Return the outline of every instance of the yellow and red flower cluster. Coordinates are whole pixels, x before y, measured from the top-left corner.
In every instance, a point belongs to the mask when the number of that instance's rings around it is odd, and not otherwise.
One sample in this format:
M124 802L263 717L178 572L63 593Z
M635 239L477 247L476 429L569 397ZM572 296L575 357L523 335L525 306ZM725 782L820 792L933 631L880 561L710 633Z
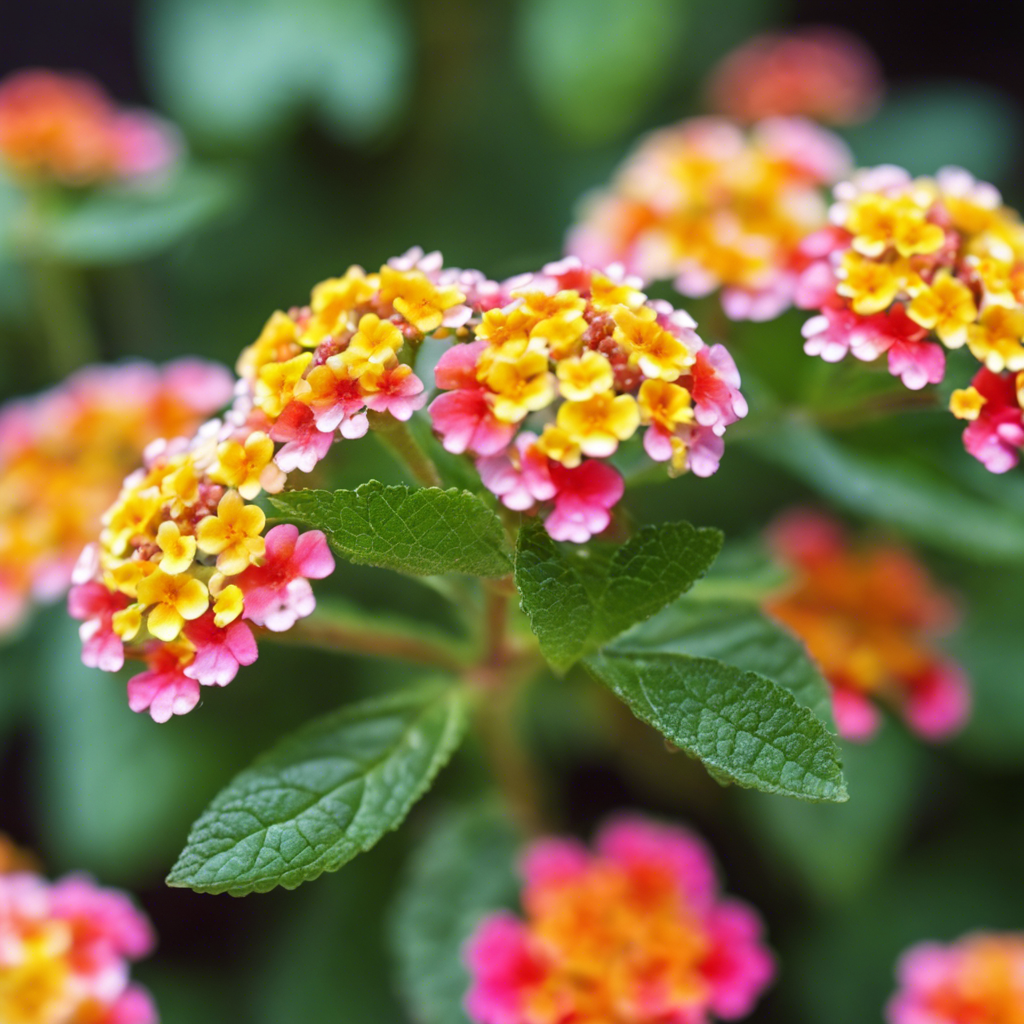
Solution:
M66 592L78 554L97 534L102 514L116 495L124 475L137 465L146 444L157 438L191 433L204 418L224 404L231 394L231 376L219 366L195 360L183 360L160 368L141 363L118 366L95 366L79 371L58 387L37 397L12 401L0 409L0 635L20 624L32 599L53 600Z
M769 320L791 305L798 274L807 261L798 247L803 238L827 224L823 187L838 181L849 169L849 155L840 138L811 122L796 118L770 118L759 123L748 133L728 120L708 117L689 120L651 134L625 162L611 188L586 200L580 223L571 230L566 249L596 267L617 261L646 281L671 279L682 294L696 298L720 288L724 312L733 319Z
M488 296L488 306L468 326L477 340L451 347L436 365L436 383L444 392L428 408L435 428L448 451L473 454L484 485L512 510L532 511L551 503L544 525L555 540L582 543L609 526L610 510L623 495L623 478L605 461L644 426L643 446L650 459L670 463L673 471L707 476L718 470L726 427L747 413L735 364L723 345L706 346L697 335L692 317L664 302L647 300L637 280L589 269L571 257L536 274L509 280Z
M852 546L837 523L813 512L792 512L782 518L771 531L772 547L794 575L788 587L766 603L767 612L791 628L805 643L832 687L835 722L841 736L857 741L868 740L881 724L876 701L896 708L915 732L927 739L938 740L960 730L969 715L970 701L968 683L959 667L934 648L934 637L947 629L955 616L949 599L934 586L925 569L907 550L879 544Z
M73 187L150 175L165 169L176 159L181 143L172 127L146 111L118 109L97 83L85 77L44 70L29 70L13 73L0 84L0 159L16 176L33 181L53 181Z
M746 413L735 366L723 346L704 347L687 314L646 298L633 281L589 270L573 259L498 285L474 271L443 270L440 255L414 250L370 275L357 266L314 287L309 305L271 315L259 337L238 359L234 404L223 418L206 423L193 438L153 444L104 518L100 542L84 551L69 600L71 613L82 621L83 661L111 672L123 666L126 645L148 668L129 682L129 704L162 722L195 706L202 685L225 685L258 654L249 623L274 631L286 630L316 607L308 579L326 577L335 567L323 533L281 525L263 535L267 517L255 499L282 490L289 473L311 471L336 439L364 436L372 414L406 422L428 398L411 362L426 335L456 339L435 366L439 394L428 411L446 449L474 457L484 483L511 509L546 513L546 527L555 539L581 542L604 530L623 491L622 476L603 461L646 424L644 445L650 457L705 476L717 469L727 425Z
M1024 934L978 932L963 937L951 944L923 943L908 950L901 959L898 969L900 989L887 1006L888 1024L1024 1024Z
M654 1024L734 1019L747 1015L774 974L773 958L763 943L759 915L743 903L723 898L717 888L713 859L701 840L687 831L631 817L614 821L599 833L594 854L576 841L558 838L538 840L528 851L523 864L525 921L503 911L483 919L466 946L466 961L473 981L465 1003L469 1017L480 1024Z
M1016 212L1004 205L998 191L959 168L944 168L933 178L914 178L898 167L886 166L861 171L835 188L836 201L831 210L832 227L804 241L804 251L814 260L803 273L797 297L799 306L821 311L804 325L805 352L836 362L849 353L866 362L887 354L889 371L912 390L942 381L945 373L945 351L966 348L983 367L970 386L954 393L951 410L970 424L965 434L965 447L992 471L1001 473L1016 464L1024 436L1016 376L1024 369L1024 226Z
M155 941L149 921L122 892L99 888L89 877L73 875L51 883L21 864L6 869L0 864L0 1020L5 1024L157 1024L157 1011L147 991L129 980L129 962L150 954Z

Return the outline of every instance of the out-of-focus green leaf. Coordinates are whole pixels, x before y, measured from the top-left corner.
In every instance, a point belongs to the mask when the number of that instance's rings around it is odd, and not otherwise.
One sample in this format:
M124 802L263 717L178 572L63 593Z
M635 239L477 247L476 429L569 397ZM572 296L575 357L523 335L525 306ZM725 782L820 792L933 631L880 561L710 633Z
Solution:
M463 945L485 913L513 905L517 891L515 868L518 838L506 817L495 810L478 808L451 814L441 820L413 858L396 902L391 931L401 985L414 1019L424 1024L469 1024L462 1006L470 978L462 962Z
M793 801L767 801L749 797L743 804L744 812L763 840L811 891L830 900L854 899L884 871L914 825L913 805L923 773L924 753L919 742L890 721L869 744L843 743L843 771L854 797L840 809L830 805L811 806Z
M654 614L690 588L706 572L722 547L722 533L712 528L697 528L686 522L645 526L619 548L598 544L573 550L557 545L539 522L527 522L521 528L517 546L515 576L523 607L540 642L542 652L556 669L565 669L590 651Z
M221 751L218 743L197 716L160 726L128 709L123 676L117 678L82 666L76 624L59 608L46 616L48 642L42 646L41 688L30 693L41 736L39 764L42 798L40 802L47 848L61 869L79 868L95 871L110 881L129 882L163 866L173 853L175 840L194 811L195 792L207 792Z
M783 627L762 613L755 604L738 601L702 601L697 598L699 586L694 594L677 601L651 619L617 639L607 650L618 654L675 653L701 658L712 658L767 677L790 691L800 704L831 725L830 689L801 642Z
M857 514L897 526L918 539L961 555L994 562L1024 560L1024 514L976 495L937 471L897 455L883 456L855 450L807 424L781 422L751 444L759 454L782 466L827 498Z
M869 122L848 130L847 135L860 166L888 163L905 167L913 174L932 174L942 166L960 165L986 180L1000 180L1013 168L1021 139L1021 112L1007 95L979 83L964 80L929 84L894 90L881 109Z
M301 490L286 492L271 498L272 504L286 514L324 531L332 547L349 561L425 576L458 573L491 577L504 576L512 566L504 550L504 533L500 520L477 495L455 489L413 488L403 485L386 486L375 480L350 491Z
M526 0L520 5L517 41L520 63L527 81L548 118L565 135L578 143L591 144L612 139L634 126L663 87L680 52L688 5L680 0Z
M790 571L775 559L760 538L749 541L731 541L727 542L699 586L687 596L694 601L722 601L759 602L785 585L790 577Z
M711 659L672 654L621 655L606 651L585 660L587 669L622 699L638 718L653 726L672 743L703 762L716 778L766 792L793 796L804 800L842 802L848 798L837 744L824 725L787 690L763 676Z
M410 35L403 12L395 0L153 0L148 29L149 46L158 87L173 115L189 130L215 146L247 146L267 140L305 107L315 108L331 129L350 141L363 142L376 136L392 124L406 101L412 80Z
M97 190L51 211L41 224L35 242L42 256L55 260L87 265L129 262L153 256L194 231L225 210L238 190L233 177L217 171L190 167L173 176L165 185L151 188L139 187Z
M371 858L358 858L337 875L322 878L316 886L288 896L283 921L279 914L260 931L259 947L267 949L265 957L258 952L246 960L248 1012L234 1015L252 1024L274 1024L342 1020L368 1024L395 1024L403 1019L391 976L393 968L386 938L386 920L404 845L399 837L380 846Z
M194 825L186 845L168 878L168 884L203 892L245 895L278 887L292 888L339 868L401 824L413 804L422 796L461 741L467 718L467 694L449 682L436 682L380 699L361 702L316 720L281 741L228 784Z

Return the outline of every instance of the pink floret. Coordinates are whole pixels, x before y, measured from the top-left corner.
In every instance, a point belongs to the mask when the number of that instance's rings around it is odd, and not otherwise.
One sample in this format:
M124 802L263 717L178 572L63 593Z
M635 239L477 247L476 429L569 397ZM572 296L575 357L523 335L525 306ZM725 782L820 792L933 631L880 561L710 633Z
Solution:
M510 913L498 912L485 919L467 942L464 951L464 959L473 979L465 1001L466 1012L474 1020L484 1024L522 1024L521 1008L523 991L544 978L544 968L530 948L529 934L524 924Z
M159 647L146 656L150 669L131 678L127 684L129 708L137 713L147 710L154 721L160 723L167 722L171 717L188 713L196 706L200 697L199 683L185 675L177 654L163 647Z
M904 717L913 730L926 739L940 740L956 733L962 729L970 715L971 707L971 693L969 684L959 667L949 662L941 662L936 664L910 687L903 710Z
M513 446L508 453L478 459L476 466L485 487L498 497L505 506L513 510L524 511L531 508L538 502L550 500L557 492L552 478L548 457L533 448L537 438L532 432L523 432L516 438Z
M258 647L249 626L243 622L236 621L223 628L216 627L213 613L210 612L185 626L185 637L196 647L195 660L184 669L185 675L203 685L226 686L235 678L239 667L253 664L258 658Z
M331 447L334 436L332 431L323 431L318 428L312 410L305 404L293 401L283 411L271 428L269 435L272 440L284 443L277 453L274 460L283 473L289 473L298 470L304 473L312 472L318 462L326 456Z
M611 519L609 510L620 500L624 492L624 482L619 473L607 464L589 458L571 470L553 462L551 466L551 476L557 490L554 509L545 522L546 530L554 540L584 543L607 528Z
M128 598L118 592L112 592L102 583L94 581L73 586L68 595L68 612L74 619L83 620L79 630L82 647L81 659L86 666L109 672L119 671L124 663L124 645L120 637L112 629L112 616L129 604Z
M155 936L148 920L127 895L116 890L100 889L88 876L72 875L56 882L51 890L51 914L74 924L77 940L88 947L91 956L98 960L114 955L137 959L149 955L155 946Z
M714 1015L725 1020L737 1019L750 1013L764 989L775 975L775 959L763 943L763 929L759 915L746 905L736 901L727 901L714 906L706 921L713 948L701 968L711 987L709 1006Z
M876 734L881 724L881 715L877 708L865 694L853 689L834 687L832 693L832 709L837 731L840 736L853 742L867 742Z

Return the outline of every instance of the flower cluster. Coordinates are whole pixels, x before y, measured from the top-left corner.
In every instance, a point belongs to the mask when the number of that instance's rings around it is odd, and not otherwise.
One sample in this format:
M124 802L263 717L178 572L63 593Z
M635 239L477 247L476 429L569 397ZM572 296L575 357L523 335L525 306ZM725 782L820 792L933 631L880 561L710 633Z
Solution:
M594 266L619 261L644 280L673 279L678 292L696 298L721 288L721 302L728 317L761 321L774 318L792 303L797 278L807 261L799 246L804 237L826 225L826 203L822 188L835 182L850 168L847 149L837 135L800 118L770 118L755 125L749 134L728 120L708 117L689 120L651 134L625 162L610 190L597 194L585 203L581 222L571 231L566 248Z
M757 36L729 53L711 74L707 90L712 109L741 122L752 122L772 116L803 116L828 123L843 124L864 120L877 108L883 89L882 73L874 54L856 37L835 27L811 27Z
M97 534L102 514L116 495L124 475L138 463L145 445L158 437L192 432L201 420L223 405L231 393L231 376L221 367L197 360L182 360L160 368L144 363L84 368L50 391L31 398L15 400L0 408L0 634L11 631L23 618L32 599L53 600L66 592L78 553Z
M939 740L961 729L969 714L970 694L967 681L959 667L935 649L932 637L948 628L954 616L950 601L930 580L923 566L903 549L876 544L853 547L838 524L816 513L794 512L783 517L770 532L775 552L794 574L790 586L767 602L766 610L801 637L832 687L834 717L840 734L851 741L866 741L881 725L876 700L893 706L916 733L929 740Z
M440 255L414 250L370 275L357 266L314 287L309 305L271 315L258 339L240 355L234 402L224 417L204 424L193 437L152 444L104 518L99 542L82 553L69 601L71 614L82 621L83 661L116 672L129 652L148 666L129 682L129 704L160 722L195 707L202 685L225 685L258 655L251 625L284 632L316 606L308 579L328 576L335 566L323 533L281 524L263 535L267 517L255 499L282 490L290 472L310 473L336 440L363 437L374 415L380 424L407 421L428 397L411 364L425 335L456 338L435 367L440 394L429 407L433 423L447 450L473 456L484 483L511 509L547 512L546 527L556 539L582 542L609 526L611 508L623 494L623 478L603 461L645 424L644 447L653 459L705 476L717 469L726 426L747 412L735 366L723 346L704 347L689 316L662 302L648 302L633 281L588 270L573 259L499 285L474 272L442 269Z
M934 178L913 178L899 167L883 166L861 171L835 188L836 201L830 210L831 227L806 239L802 249L812 261L803 274L796 299L799 306L820 311L803 326L806 353L837 362L849 353L866 362L887 355L889 371L912 390L940 382L945 374L945 351L966 348L985 369L967 388L954 392L950 407L956 416L970 422L964 440L969 451L995 473L1015 466L1024 437L1015 377L1024 369L1024 226L993 186L977 181L961 168L942 168Z
M702 1024L711 1018L734 1019L747 1015L774 974L773 957L762 942L760 918L749 906L719 895L712 856L701 840L684 830L625 817L606 826L597 837L595 854L571 839L538 840L527 852L522 868L525 882L522 898L526 921L502 911L483 920L468 942L465 956L473 982L465 1003L469 1016L480 1024L600 1024L607 1022Z
M0 83L0 159L16 176L33 181L53 181L72 187L152 175L166 169L176 159L181 143L172 127L146 111L118 109L98 84L87 78L45 70L27 70L14 73Z
M697 335L692 317L664 302L647 300L636 280L589 269L572 257L501 285L468 326L476 340L451 347L436 364L436 384L445 392L432 402L428 411L447 451L472 453L484 485L513 510L546 509L545 527L554 539L580 543L608 528L611 509L623 495L623 479L605 460L642 428L644 452L654 461L670 463L672 471L707 476L717 471L726 427L747 413L735 364L723 345L706 346Z
M155 942L149 922L122 892L98 888L87 876L71 876L52 883L30 872L0 873L0 1019L6 1024L156 1024L158 1015L147 991L129 981L129 962L150 954Z
M1024 1019L1024 935L1017 933L991 933L979 932L965 936L949 945L923 943L908 950L901 959L898 969L899 990L887 1005L888 1024L1017 1024Z

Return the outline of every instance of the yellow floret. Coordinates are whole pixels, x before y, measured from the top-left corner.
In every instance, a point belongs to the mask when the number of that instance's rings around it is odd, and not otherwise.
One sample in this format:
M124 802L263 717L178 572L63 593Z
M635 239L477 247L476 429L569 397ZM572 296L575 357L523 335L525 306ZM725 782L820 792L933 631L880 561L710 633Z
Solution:
M956 389L951 393L949 409L957 419L972 421L977 418L986 401L985 397L972 385L965 389Z
M934 331L945 345L952 349L962 347L967 339L967 327L976 319L978 312L971 290L946 270L937 273L931 285L919 290L907 308L907 315L921 326Z
M639 316L620 306L613 314L615 324L614 339L628 352L630 364L638 367L646 377L674 381L694 362L695 357L677 337L656 322L653 310L646 310Z
M614 382L614 372L611 364L606 357L595 351L587 351L582 356L563 359L556 365L556 372L559 382L559 390L563 397L573 401L584 401L598 394L612 389Z
M217 555L217 570L227 576L236 575L242 572L257 558L265 553L265 541L261 535L265 522L265 514L258 506L245 504L238 492L232 490L227 492L219 502L216 515L207 516L198 525L196 535L199 549L208 554Z
M247 500L255 498L261 491L260 477L274 457L274 444L267 434L261 431L254 431L246 440L244 445L236 441L225 441L217 447L217 461L209 473L211 480L237 489L240 495Z
M270 363L260 368L256 382L254 404L272 419L276 419L294 397L303 375L313 358L313 353L306 352L284 362Z
M629 394L615 396L611 391L596 395L584 402L565 402L558 410L556 424L588 456L602 458L614 454L619 442L630 438L639 426L640 418L636 400Z
M162 523L157 532L156 542L163 554L159 564L159 569L169 575L176 575L187 570L194 560L196 549L196 537L181 534L178 524L169 520Z
M528 350L516 359L493 358L482 359L478 371L481 380L493 394L492 411L496 418L507 423L518 423L530 412L535 412L547 406L556 397L551 375L548 371L548 360L546 355L540 352Z
M439 287L432 283L423 272L417 270L399 271L386 265L380 271L380 297L384 303L393 305L400 314L421 333L426 334L440 327L446 311L464 302L466 296L454 286Z
M185 574L172 576L158 570L141 581L138 586L138 598L141 605L150 609L147 618L149 632L158 639L168 642L177 638L185 622L198 618L207 610L209 603L207 588L200 580Z

